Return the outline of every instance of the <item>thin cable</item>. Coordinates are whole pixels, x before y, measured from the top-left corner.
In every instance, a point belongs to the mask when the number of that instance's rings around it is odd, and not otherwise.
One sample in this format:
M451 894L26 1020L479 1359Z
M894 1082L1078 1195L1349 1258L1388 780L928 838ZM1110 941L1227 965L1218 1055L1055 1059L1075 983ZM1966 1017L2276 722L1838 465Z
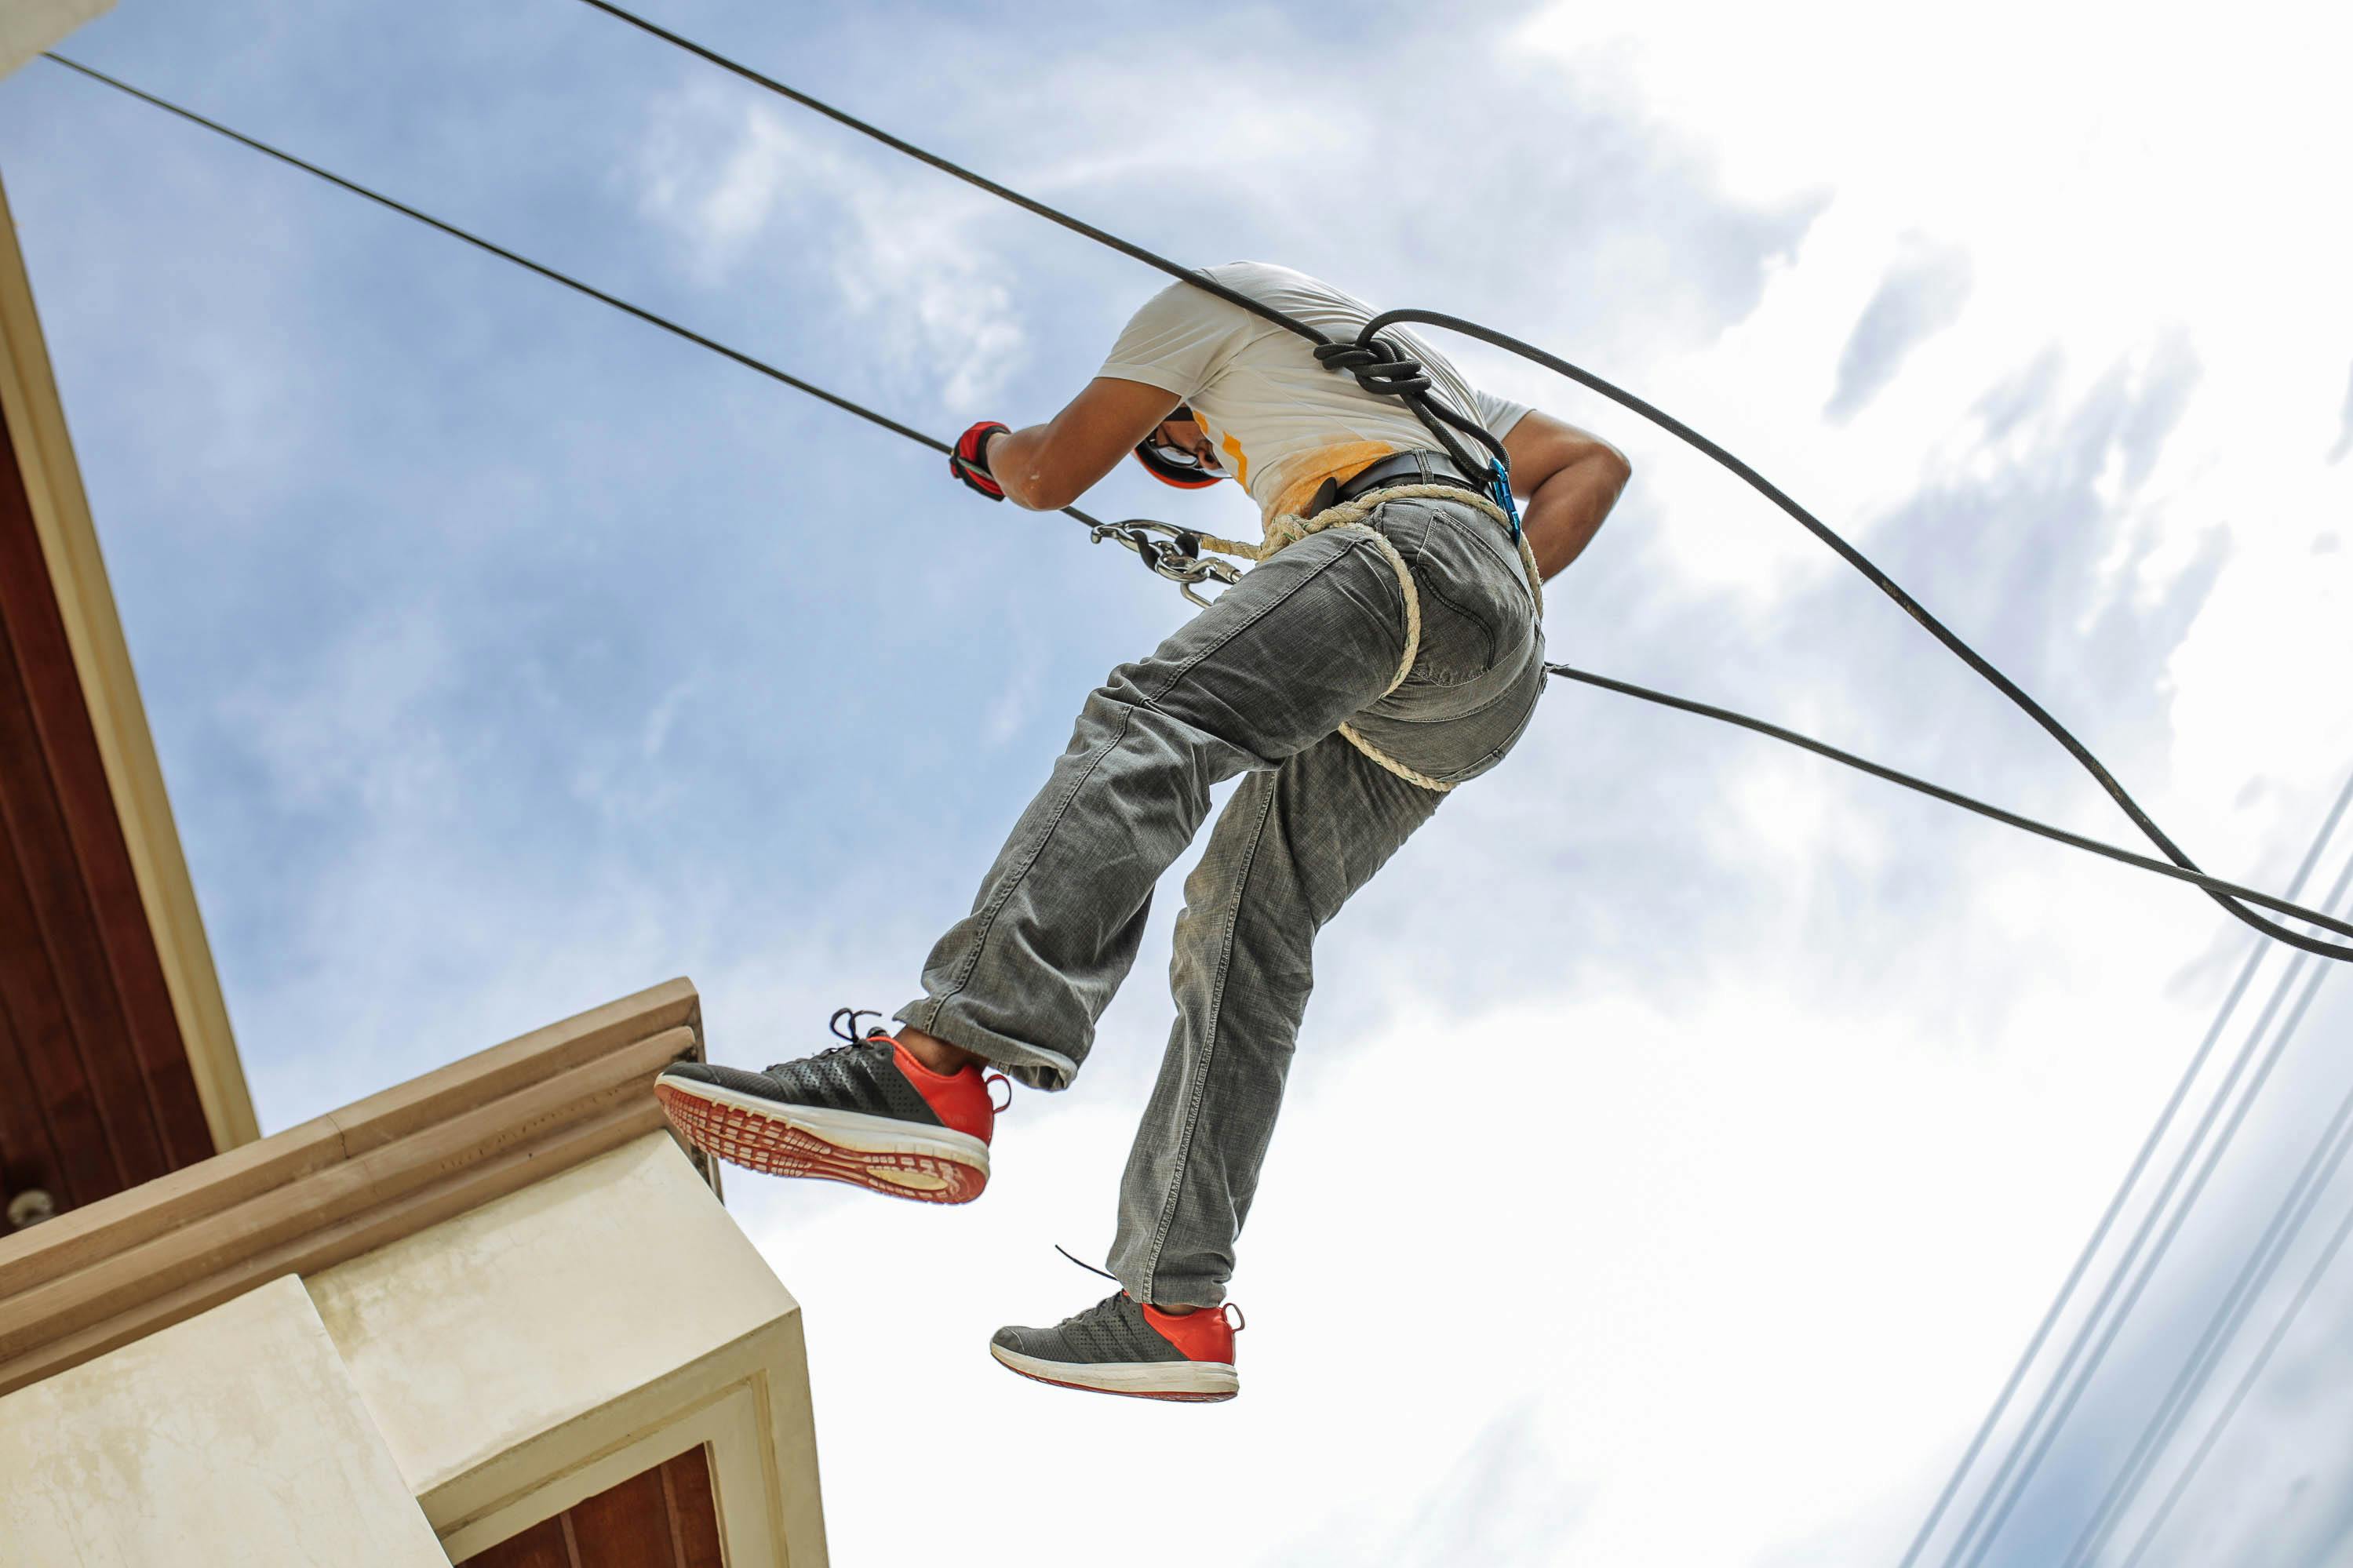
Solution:
M902 437L944 455L954 455L954 447L875 410L785 371L769 363L459 226L63 55L45 51L51 61L453 237ZM1099 521L1074 506L1059 510L1092 528Z
M2142 1263L2139 1271L2096 1343L2093 1344L2064 1398L2058 1404L2031 1453L2027 1455L1963 1568L1977 1568L2017 1505L2137 1302L2282 1057L2311 994L2307 994L2274 1039L2191 1181ZM2227 1079L2147 1216L2135 1243L2145 1237L2211 1120L2231 1088ZM2292 960L2249 1045L2251 1050L2281 999L2303 969L2307 958L2301 953ZM2353 861L2349 861L2326 900L2332 908L2342 902L2347 889L2353 886ZM2095 1306L2094 1316L2080 1331L2069 1359L2083 1348L2100 1309ZM1971 1520L1983 1517L1988 1504L2002 1488L2000 1473ZM2064 1364L2037 1411L2046 1409L2058 1384L2068 1376ZM2022 1434L2002 1471L2017 1464L2026 1434ZM1961 1548L1957 1543L1947 1563L1957 1560ZM2243 1065L2248 1054L2242 1050L2238 1063ZM2120 1268L2129 1268L2130 1254Z
M967 169L607 0L582 0L583 4L951 176L1208 292L1319 344L1332 341L1317 329L1195 269L1176 263Z
M1392 310L1374 317L1357 336L1358 345L1369 345L1383 327L1409 321L1443 326L1508 350L1598 391L1692 445L1740 477L1831 547L1972 668L2029 714L2089 771L2138 828L2179 867L2194 872L2200 869L2135 803L2105 767L2053 717L1934 617L1856 549L1745 463L1682 422L1599 377L1508 334L1442 312ZM1319 330L1205 275L1011 189L607 0L580 0L583 4L932 167L1280 325L1322 346L1331 341ZM2208 894L2236 918L2278 941L2334 960L2353 960L2353 950L2290 930L2243 907L2237 895L2208 888ZM1430 416L1417 406L1424 423L1436 428Z
M951 162L836 107L607 0L583 0L594 9L944 173L1224 300L1302 336L1319 347L1333 346L1332 340L1319 329L1215 279L1199 269L1185 267ZM1466 476L1480 469L1446 426L1450 424L1473 437L1502 458L1502 443L1474 420L1437 402L1425 382L1411 392L1390 388L1412 411Z
M2222 1300L2217 1306L2166 1396L2150 1416L2134 1447L2063 1563L2061 1568L2081 1568L2094 1560L2134 1502L2284 1258L2353 1145L2353 1087L2348 1089ZM2316 971L2285 1028L2293 1033L2330 970L2324 967Z
M1545 666L1550 675L1713 719L1766 735L1877 777L2032 834L2217 893L2248 900L2351 937L2353 921L2304 908L2288 899L2266 894L2042 823L1883 765L1780 726L1732 710L1558 664ZM2342 795L2337 811L2345 808Z
M1898 1568L1912 1568L1983 1449L2110 1231L2236 1010L2269 947L2260 942L2253 947L2203 1037L2069 1272L1903 1555ZM2291 879L2290 897L2299 893L2316 866L2353 798L2353 773L2348 776Z
M2221 1435L2239 1409L2349 1237L2353 1237L2353 1209L2349 1209L2300 1285L2297 1292L2218 1414L2120 1567L2135 1568L2209 1457Z
M1945 1557L1948 1567L1974 1542L2054 1408L2125 1284L2237 1086L2252 1064L2300 969L2292 969L2276 986L2180 1152L2082 1323L2072 1337L2056 1369L2007 1449L2004 1458ZM2001 1511L2006 1519L2009 1505L2002 1502Z
M46 58L71 70L422 224L934 450L951 455L953 446L659 314L252 136L53 51ZM2026 831L2198 887L2216 898L2246 900L2352 937L2353 924L2207 874L2183 862L2177 867L2035 821L1876 763L1775 725L1725 710L1559 666L1551 666L1553 674L1751 729ZM1105 527L1085 510L1071 505L1060 510L1093 529ZM2283 940L2325 952L2339 951L2285 931ZM844 116L836 116L888 141L896 141ZM582 0L601 9L614 9L600 0Z

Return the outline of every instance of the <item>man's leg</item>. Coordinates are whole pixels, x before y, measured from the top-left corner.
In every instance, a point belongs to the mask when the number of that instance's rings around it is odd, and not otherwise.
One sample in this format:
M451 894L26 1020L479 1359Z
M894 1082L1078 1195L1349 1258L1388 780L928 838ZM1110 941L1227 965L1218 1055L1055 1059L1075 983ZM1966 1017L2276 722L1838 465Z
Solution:
M1435 809L1441 795L1398 777L1335 734L1295 752L1279 769L1247 775L1220 818L1199 868L1188 881L1171 973L1180 1013L1123 1184L1118 1236L1109 1261L1124 1289L1050 1327L1007 1326L991 1338L991 1353L1013 1372L1066 1387L1167 1399L1224 1399L1237 1394L1233 1323L1219 1304L1233 1267L1234 1242L1251 1203L1313 978L1312 947L1319 929ZM1495 764L1525 729L1545 686L1541 637L1507 535L1475 508L1442 500L1391 503L1371 520L1403 556L1420 590L1421 642L1408 680L1346 718L1377 747L1428 777L1451 784L1475 777Z
M1229 805L1188 887L1171 974L1179 1016L1124 1178L1112 1269L1139 1300L1170 1307L1219 1304L1233 1267L1233 1247L1255 1189L1312 981L1311 947L1316 932L1435 809L1441 795L1404 782L1336 735L1295 756L1277 773L1249 778ZM1412 501L1385 506L1375 521L1402 553L1420 587L1422 638L1412 678L1353 717L1355 728L1390 754L1434 777L1459 782L1492 768L1522 734L1545 688L1541 637L1509 539L1482 514L1457 503Z
M1313 984L1312 947L1316 932L1432 813L1443 797L1381 769L1335 734L1270 772L1247 777L1219 816L1202 860L1188 879L1170 968L1178 1017L1124 1177L1111 1269L1137 1300L1161 1306L1215 1306L1233 1271L1233 1244L1246 1217L1278 1111L1297 1032Z
M936 944L923 971L923 994L897 1011L902 1023L973 1053L1037 1088L1064 1088L1091 1047L1095 1022L1132 965L1155 883L1198 830L1213 784L1246 770L1274 770L1383 693L1403 648L1402 596L1391 570L1361 529L1312 535L1256 569L1142 661L1124 666L1086 700L1070 744L992 866L970 912Z

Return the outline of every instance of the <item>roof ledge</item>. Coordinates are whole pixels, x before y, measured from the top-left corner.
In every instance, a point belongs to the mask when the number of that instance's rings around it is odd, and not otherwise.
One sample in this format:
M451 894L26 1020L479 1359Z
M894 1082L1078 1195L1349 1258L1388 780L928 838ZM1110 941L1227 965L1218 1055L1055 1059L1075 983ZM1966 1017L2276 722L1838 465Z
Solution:
M307 1275L375 1249L663 1127L649 1082L668 1062L703 1058L699 997L691 982L679 978L478 1053L348 1107L156 1179L0 1240L0 1395L36 1382L201 1312L283 1274ZM715 1172L698 1154L697 1166L715 1184Z

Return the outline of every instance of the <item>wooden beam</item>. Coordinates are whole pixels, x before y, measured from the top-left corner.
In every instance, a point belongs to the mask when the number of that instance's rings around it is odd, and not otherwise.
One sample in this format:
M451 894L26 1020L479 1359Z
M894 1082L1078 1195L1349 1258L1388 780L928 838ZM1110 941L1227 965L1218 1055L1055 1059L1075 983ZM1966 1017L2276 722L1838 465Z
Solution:
M702 1058L699 1000L691 983L678 979L477 1054L347 1108L92 1204L0 1242L0 1394L26 1385L206 1310L283 1273L310 1274L380 1247L663 1126L650 1080L670 1060Z

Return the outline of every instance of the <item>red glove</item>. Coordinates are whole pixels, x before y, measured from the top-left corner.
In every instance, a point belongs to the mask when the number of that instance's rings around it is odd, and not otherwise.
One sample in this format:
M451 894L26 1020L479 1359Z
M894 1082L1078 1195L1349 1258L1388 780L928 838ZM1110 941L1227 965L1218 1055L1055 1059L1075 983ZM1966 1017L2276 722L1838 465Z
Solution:
M1006 499L1003 489L991 475L985 455L987 443L991 434L1010 433L1008 426L995 421L982 421L972 426L956 442L951 460L951 472L969 488L993 500L1002 501Z

